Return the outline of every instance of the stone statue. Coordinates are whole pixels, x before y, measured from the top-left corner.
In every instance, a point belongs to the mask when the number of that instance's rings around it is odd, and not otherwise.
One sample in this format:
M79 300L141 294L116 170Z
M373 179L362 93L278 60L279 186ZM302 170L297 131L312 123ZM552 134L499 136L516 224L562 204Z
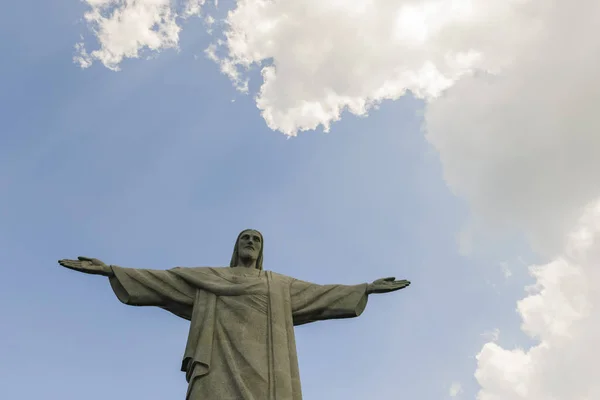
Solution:
M244 230L238 236L229 267L214 268L210 267L176 268L167 270L135 269L103 264L99 259L80 257L76 260L60 260L59 264L67 268L86 273L107 276L118 299L125 304L136 306L157 306L191 322L181 369L185 373L188 384L186 400L301 400L301 390L293 326L322 320L357 317L363 312L369 294L391 292L410 286L410 281L391 278L379 279L370 284L347 285L320 285L302 281L273 272L263 270L263 236L257 230Z

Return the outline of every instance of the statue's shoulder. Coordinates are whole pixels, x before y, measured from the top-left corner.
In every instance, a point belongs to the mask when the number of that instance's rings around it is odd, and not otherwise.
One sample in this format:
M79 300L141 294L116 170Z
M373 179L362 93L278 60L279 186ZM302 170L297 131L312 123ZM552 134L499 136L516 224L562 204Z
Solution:
M269 271L273 278L282 283L291 283L294 279L294 278L278 273L270 271Z

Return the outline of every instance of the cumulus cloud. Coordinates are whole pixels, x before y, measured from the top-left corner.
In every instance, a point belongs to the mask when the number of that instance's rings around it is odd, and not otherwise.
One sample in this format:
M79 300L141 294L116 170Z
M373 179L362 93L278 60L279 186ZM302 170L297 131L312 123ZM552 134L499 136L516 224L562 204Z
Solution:
M386 0L328 1L314 0L294 1L240 0L228 16L224 39L218 46L224 55L218 59L226 73L234 68L238 72L229 74L237 85L246 68L260 64L263 82L256 99L258 107L269 127L289 135L321 126L327 131L331 123L339 119L344 110L361 115L367 113L370 107L386 99L397 99L409 90L424 98L434 97L475 66L485 68L486 62L470 42L457 40L465 27L471 30L471 21L484 19L483 23L497 23L469 0L424 2L407 0ZM495 7L500 14L507 12L503 7Z
M521 4L524 0L508 0L501 2L490 0L427 0L360 0L349 2L337 0L306 0L293 2L278 0L239 0L227 15L222 36L207 50L207 55L220 64L222 72L231 78L239 90L247 91L247 69L254 65L260 66L263 82L256 100L265 120L270 127L290 135L321 126L327 130L332 122L338 120L344 110L361 115L367 113L372 106L386 99L397 99L409 90L420 97L429 99L437 96L459 78L473 69L496 70L511 62L511 45L527 39L513 34L506 27L508 21L526 20L527 10ZM117 69L124 58L138 57L141 49L160 50L177 47L179 31L175 0L84 0L91 8L84 17L97 37L100 48L89 53L81 42L77 46L76 60L84 68L97 59L110 69ZM199 14L202 0L187 0L179 14L186 16Z
M492 74L474 74L463 77L440 97L428 103L425 118L426 137L440 153L446 180L456 194L468 200L475 218L485 219L486 225L519 230L525 233L538 254L550 260L546 265L529 267L536 283L517 306L524 332L539 342L536 346L525 349L505 349L493 341L485 345L479 354L476 377L480 385L479 400L583 400L600 398L600 386L595 375L595 362L600 354L595 343L600 329L600 314L590 312L600 304L597 288L600 283L597 266L600 262L599 228L600 214L597 200L600 196L600 182L597 178L600 165L600 117L594 109L600 102L600 38L595 32L600 21L600 4L591 0L570 2L529 2L531 23L522 26L516 21L507 27L516 31L529 30L526 40L511 47L512 59Z
M600 56L597 50L600 44L596 31L600 18L600 5L592 0L575 2L543 2L531 24L538 24L535 39L513 46L514 62L496 76L473 75L462 79L440 98L430 103L426 113L427 137L440 153L447 181L458 195L468 199L475 212L497 223L506 222L526 231L538 249L552 252L560 248L564 234L573 226L584 206L600 194L600 183L596 178L600 163L600 137L597 133L600 122L595 106L600 100ZM519 24L511 24L510 29L520 30Z
M597 359L599 354L596 344L600 331L599 315L591 312L600 306L600 292L596 289L600 278L598 267L600 260L600 201L586 211L577 228L570 236L562 254L545 265L530 267L530 272L536 279L536 284L530 289L531 293L518 303L518 311L523 320L522 329L531 337L538 340L539 344L527 350L520 349L506 350L494 343L486 344L477 357L478 362L477 379L483 388L479 395L478 400L584 400L600 398L600 384L597 379Z
M178 15L175 5L171 0L83 0L90 8L84 15L84 19L96 37L101 48L88 52L83 41L75 45L76 54L73 60L83 68L91 66L94 61L99 61L109 69L118 70L121 62L126 58L138 58L141 51L146 49L155 52L171 48L177 48L181 29L177 22L178 17L184 18L199 14L205 0L188 0L184 2Z

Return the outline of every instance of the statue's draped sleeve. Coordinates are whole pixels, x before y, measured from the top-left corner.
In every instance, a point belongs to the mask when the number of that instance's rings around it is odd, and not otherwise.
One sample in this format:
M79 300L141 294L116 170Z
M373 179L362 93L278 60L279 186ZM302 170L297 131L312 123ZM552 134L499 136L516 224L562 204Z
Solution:
M190 329L181 368L186 374L186 378L190 383L189 390L193 385L193 381L209 373L213 354L214 338L217 315L217 297L222 296L237 296L262 295L266 297L265 286L260 279L239 279L231 274L231 268L190 267L178 267L167 270L137 269L111 266L115 276L110 277L110 283L114 292L121 302L134 306L154 306L162 308L190 321Z
M191 285L171 270L136 269L111 266L114 275L109 278L112 289L119 300L125 304L135 306L156 306L169 311L185 319L190 319L196 293L196 289Z
M359 316L364 310L366 306L368 298L367 291L367 284L351 285L320 285L299 280L293 279L290 284L290 290L293 322L295 326L316 321L332 319L350 318Z

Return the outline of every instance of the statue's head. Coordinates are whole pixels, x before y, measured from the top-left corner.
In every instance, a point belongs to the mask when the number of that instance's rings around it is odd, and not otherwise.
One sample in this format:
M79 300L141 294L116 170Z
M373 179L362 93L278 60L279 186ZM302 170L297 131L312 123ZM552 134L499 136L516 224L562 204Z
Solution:
M251 229L247 229L238 234L230 264L230 268L237 265L239 259L242 259L256 261L256 268L262 271L263 265L263 236L259 231Z

